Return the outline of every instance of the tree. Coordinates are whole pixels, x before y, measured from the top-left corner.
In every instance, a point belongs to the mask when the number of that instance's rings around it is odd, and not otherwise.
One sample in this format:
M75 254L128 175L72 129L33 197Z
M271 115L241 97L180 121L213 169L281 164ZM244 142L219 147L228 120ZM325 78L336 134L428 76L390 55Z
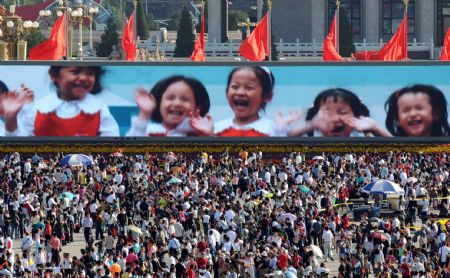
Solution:
M30 50L47 39L41 32L39 29L38 30L34 30L29 33L29 34L25 36L24 40L27 41L27 52L28 54Z
M152 13L148 13L146 14L147 18L147 21L149 30L156 30L157 26L155 20L154 22L154 17Z
M195 36L193 32L193 25L191 16L188 11L186 6L182 9L180 23L177 33L176 47L175 48L174 57L190 57L193 51L194 46Z
M98 47L97 55L100 57L108 57L112 50L112 46L118 44L119 40L119 35L117 31L118 27L116 22L113 16L110 16L107 21L107 26L104 32L101 36L101 41Z
M352 28L345 8L341 7L339 10L339 52L342 57L350 57L352 53L356 51L353 40Z
M181 14L178 10L177 12L173 13L168 25L167 28L168 31L177 31L179 28L181 16Z
M235 31L239 29L237 28L241 28L238 25L239 22L244 22L247 20L248 16L248 14L242 11L238 10L234 11L230 11L229 16L228 25L228 29L231 31Z
M142 1L137 0L139 1L137 3L136 20L137 36L142 40L147 40L149 36L149 25L147 21L147 15L144 14L143 6L142 5Z
M273 30L272 26L272 22L270 22L271 26L270 25L271 31L270 29L271 37L271 60L274 61L278 60L278 53L277 48L275 42L275 37L273 34L272 30ZM268 2L267 0L264 0L263 7L262 16L263 16L267 13L269 9ZM272 21L272 17L270 20Z

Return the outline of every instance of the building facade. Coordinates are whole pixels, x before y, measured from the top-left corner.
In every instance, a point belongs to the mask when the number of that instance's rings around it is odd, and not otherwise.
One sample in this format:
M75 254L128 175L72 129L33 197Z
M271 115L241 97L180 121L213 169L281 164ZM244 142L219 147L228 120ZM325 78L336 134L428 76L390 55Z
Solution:
M314 41L322 42L327 33L336 8L334 0L277 0L273 2L272 17L272 32L277 41L281 39L285 42L300 42L309 43ZM341 8L345 8L350 21L355 42L364 42L371 43L389 40L396 31L403 17L404 9L403 0L341 0ZM408 7L408 37L410 41L425 42L430 43L432 40L435 45L440 46L450 25L450 0L410 0Z

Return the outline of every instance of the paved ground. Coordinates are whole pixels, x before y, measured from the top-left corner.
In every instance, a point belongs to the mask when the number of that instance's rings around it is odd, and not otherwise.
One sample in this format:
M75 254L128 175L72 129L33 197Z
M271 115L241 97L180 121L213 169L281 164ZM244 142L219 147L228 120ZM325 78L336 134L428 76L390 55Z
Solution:
M74 239L75 241L67 245L62 247L62 253L68 253L72 256L75 256L80 257L81 255L80 249L82 249L86 247L84 238L83 233L74 233ZM338 258L335 253L335 251L333 255L334 261L330 262L330 261L325 263L327 267L331 270L330 277L333 277L333 275L337 275L337 270L339 266L339 262ZM21 240L14 240L14 244L13 248L15 253L17 253L21 254ZM323 259L319 259L319 263L323 262L324 260Z

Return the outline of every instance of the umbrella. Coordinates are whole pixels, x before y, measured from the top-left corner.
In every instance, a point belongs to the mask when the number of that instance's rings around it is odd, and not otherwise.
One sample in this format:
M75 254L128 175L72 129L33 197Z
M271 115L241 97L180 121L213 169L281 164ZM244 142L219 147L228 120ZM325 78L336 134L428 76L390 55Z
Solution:
M62 199L63 198L63 194L69 198L69 200L73 200L75 197L75 195L73 193L69 192L63 192L65 193L61 193L59 196L59 199Z
M371 182L365 186L364 185L363 192L375 194L404 194L404 191L398 184L388 180L381 179L376 181Z
M371 234L371 237L374 239L378 239L382 241L386 241L387 239L386 235L380 232L375 232Z
M310 245L306 247L305 248L305 249L307 252L312 251L314 255L321 258L323 257L323 253L321 249L318 246L314 245Z
M182 180L178 178L174 177L170 179L167 183L168 184L178 184L182 183Z
M141 229L138 227L134 225L131 225L127 226L127 228L128 230L142 235L143 234Z
M95 164L93 160L88 156L83 154L71 154L66 156L61 159L60 164L64 166L89 166Z
M300 185L299 188L300 191L304 193L307 193L311 190L309 188L304 185Z
M122 157L123 156L122 152L118 151L111 153L110 156L117 157Z
M321 156L315 156L311 159L316 160L324 160L325 158Z
M410 177L405 181L408 183L413 183L413 184L417 182L419 180L415 177Z
M261 196L265 196L272 193L270 193L270 192L266 190L261 189L259 190L258 190L252 193L251 195L254 197L260 196L263 195Z
M296 221L297 219L297 218L294 214L290 213L283 213L279 215L278 215L277 219L281 220L285 220L288 219L290 221Z
M182 169L180 166L175 166L173 167L169 170L173 173L171 174L176 174L181 173Z
M258 205L259 203L255 201L250 201L246 203L245 202L245 206L251 208L252 208Z

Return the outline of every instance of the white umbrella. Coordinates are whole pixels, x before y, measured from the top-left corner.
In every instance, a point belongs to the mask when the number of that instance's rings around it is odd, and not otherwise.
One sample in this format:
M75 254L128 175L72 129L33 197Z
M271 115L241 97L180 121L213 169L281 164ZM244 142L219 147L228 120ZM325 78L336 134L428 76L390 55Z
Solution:
M315 245L310 245L304 248L306 249L304 250L308 251L312 251L314 255L320 258L324 257L323 256L323 253L321 249L319 249L321 248Z
M279 215L278 215L277 219L281 220L285 220L288 219L290 221L296 221L297 219L297 218L294 214L290 213L283 213Z
M316 160L324 160L325 158L321 156L315 156L311 159Z
M408 183L413 183L413 184L417 182L419 180L415 177L410 177L405 181Z
M167 183L168 184L178 184L182 183L182 180L178 178L174 177L170 179Z
M376 194L403 194L405 190L401 188L398 184L388 180L381 179L376 181L371 182L365 186L364 186L362 191L367 193Z

